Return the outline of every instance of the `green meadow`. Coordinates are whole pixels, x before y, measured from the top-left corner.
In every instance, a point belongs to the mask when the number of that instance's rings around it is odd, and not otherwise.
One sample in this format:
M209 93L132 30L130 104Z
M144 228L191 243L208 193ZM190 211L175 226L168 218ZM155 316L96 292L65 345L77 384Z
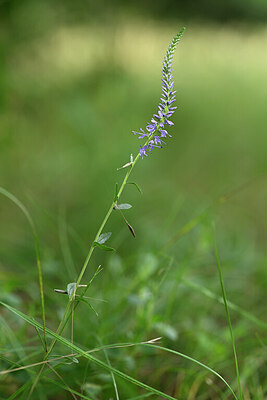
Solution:
M167 146L138 161L130 179L142 189L141 194L134 185L126 185L120 201L133 206L123 213L137 234L134 239L119 212L113 211L104 231L113 233L107 243L116 252L95 250L82 281L87 285L101 264L102 269L93 280L86 294L89 305L80 301L62 335L85 352L101 347L93 357L151 387L179 400L229 400L234 398L226 384L210 370L183 356L190 357L215 371L226 380L240 400L233 350L216 261L216 242L234 335L244 400L265 400L267 395L266 306L266 248L267 88L267 30L264 25L224 24L190 22L176 50L173 69L178 109L174 115ZM118 15L116 19L104 22L52 24L49 29L19 16L22 25L10 36L3 26L2 59L0 70L0 186L16 196L26 207L34 221L39 238L47 329L56 332L68 301L68 296L54 291L76 281L95 235L114 197L115 184L122 182L127 169L117 169L129 162L131 153L138 154L140 142L131 132L145 126L157 108L160 96L162 59L170 40L184 24L182 20L170 23L134 17ZM161 395L143 388L80 354L74 359L51 359L76 352L63 341L57 340L50 361L30 398L44 400L85 399L162 399ZM0 192L0 300L41 324L41 303L33 240L29 224L20 209ZM0 372L43 361L42 331L1 305L0 312ZM35 366L0 375L0 399L26 399L41 366ZM154 346L139 344L160 337ZM161 346L182 354L172 353L155 346ZM112 348L109 344L133 344ZM54 339L48 333L48 344Z

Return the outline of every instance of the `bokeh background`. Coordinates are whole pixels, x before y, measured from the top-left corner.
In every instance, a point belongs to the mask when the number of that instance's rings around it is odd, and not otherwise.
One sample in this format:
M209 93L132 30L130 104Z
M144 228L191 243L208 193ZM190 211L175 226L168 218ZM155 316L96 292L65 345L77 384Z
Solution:
M134 241L119 214L113 214L105 230L114 232L109 243L117 250L115 254L95 253L84 280L89 279L100 263L105 269L95 281L89 295L106 300L92 303L99 314L98 318L83 304L76 315L75 336L78 343L88 348L96 346L99 339L104 343L146 340L161 335L163 344L203 361L220 372L236 387L233 356L223 307L216 299L221 295L214 253L214 234L210 223L214 220L228 298L241 308L232 314L246 399L264 399L266 395L266 326L258 321L266 321L266 178L267 156L266 114L267 92L267 3L261 0L197 1L86 1L2 0L0 4L0 185L14 194L27 206L36 224L41 244L48 326L55 330L67 300L53 292L54 287L63 288L75 280L95 234L113 197L115 184L123 180L124 170L117 171L140 146L132 131L144 127L157 107L161 88L161 65L165 50L171 39L183 25L187 28L174 57L174 74L179 108L174 116L173 136L163 150L155 150L150 157L138 162L132 178L144 190L142 195L130 184L121 199L134 207L125 213L137 232ZM21 212L2 195L0 201L0 263L1 299L35 317L40 318L39 291L31 232ZM217 379L186 361L143 349L110 350L111 364L174 396L186 399L228 399L230 395ZM41 358L41 350L32 330L16 318L1 309L1 352L15 361L23 359L25 364ZM71 387L79 388L93 399L104 399L114 395L110 377L90 364L84 377L85 364L81 361L74 373L71 366L62 366L60 371ZM0 382L0 394L6 399L27 380L27 372L11 375ZM41 399L67 399L69 395L61 388L42 380ZM143 393L134 386L118 380L122 398L134 397Z

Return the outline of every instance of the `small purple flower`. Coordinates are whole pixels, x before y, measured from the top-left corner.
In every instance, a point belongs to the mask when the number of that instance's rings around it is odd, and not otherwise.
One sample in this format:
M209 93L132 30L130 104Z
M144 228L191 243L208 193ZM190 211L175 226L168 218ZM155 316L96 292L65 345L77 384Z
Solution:
M154 140L155 145L159 145L157 144L161 145L162 143L165 144L166 144L162 139L161 141L160 137L155 135L153 140ZM161 147L163 146L159 146L157 147Z
M144 132L144 131L141 127L140 129L141 133L139 132L134 131L132 132L136 135L139 135L138 139L141 139L148 136L148 134Z
M185 28L183 28L173 39L168 48L163 62L162 77L162 96L158 108L158 113L153 115L153 117L150 122L146 125L146 129L147 133L142 129L138 132L133 131L133 133L139 135L138 139L143 139L144 137L151 138L145 145L140 147L140 155L142 158L152 151L154 147L162 147L162 144L166 144L161 138L171 137L167 131L165 125L173 127L174 123L168 119L173 115L177 107L172 105L176 99L175 95L176 91L173 90L174 83L171 66L172 66L173 56L176 46L184 32ZM155 134L159 132L159 135Z
M148 146L147 145L143 147L140 147L140 156L142 156L142 159L144 155L147 156L147 153L146 153Z

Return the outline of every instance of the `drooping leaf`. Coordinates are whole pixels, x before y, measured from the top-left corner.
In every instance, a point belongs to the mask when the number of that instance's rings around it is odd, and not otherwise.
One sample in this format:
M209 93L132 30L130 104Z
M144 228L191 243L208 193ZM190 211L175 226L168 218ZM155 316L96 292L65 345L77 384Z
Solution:
M135 186L140 193L141 195L143 193L142 190L136 182L127 182L127 184L130 184Z
M70 283L67 286L67 293L69 297L69 299L72 299L73 295L75 292L76 287L76 283L74 282Z
M100 235L95 243L102 244L103 244L109 239L112 234L112 232L106 232L108 233L104 233Z
M136 238L136 235L134 230L132 226L127 222L127 225L133 237Z
M125 203L123 204L117 204L117 208L121 210L124 210L132 208L132 205L128 204L129 203Z
M97 247L96 246L102 249L102 250L109 251L116 251L114 248L106 246L106 245L101 244L97 242L94 242L93 245L93 247Z
M98 315L98 314L96 310L94 308L87 300L82 297L80 297L76 300L79 301L83 302L88 305L96 315L97 317Z

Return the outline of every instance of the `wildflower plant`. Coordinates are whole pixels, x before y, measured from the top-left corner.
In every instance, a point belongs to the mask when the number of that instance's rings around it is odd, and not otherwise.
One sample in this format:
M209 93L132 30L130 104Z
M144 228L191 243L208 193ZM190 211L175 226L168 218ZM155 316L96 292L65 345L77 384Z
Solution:
M40 286L42 313L42 325L38 322L12 307L0 301L0 303L35 328L44 347L44 361L27 366L31 367L40 365L40 370L35 376L23 385L23 391L28 392L27 399L36 398L34 392L40 378L44 376L46 372L45 368L48 367L59 376L49 363L58 359L62 360L65 356L66 361L77 363L80 356L111 372L114 381L114 374L147 390L158 397L175 400L172 396L166 394L116 369L110 365L108 358L106 363L90 354L94 351L106 350L101 347L88 352L74 344L73 335L74 311L81 301L86 303L95 311L92 306L86 299L85 294L95 278L101 270L100 265L89 282L82 282L87 267L95 249L107 251L115 250L106 244L113 233L103 231L108 220L113 212L120 213L134 238L136 235L134 229L122 213L132 207L129 203L120 204L119 200L126 185L133 184L140 191L139 186L134 182L129 182L129 178L135 165L139 159L149 155L154 148L162 148L170 137L169 130L174 124L171 118L177 107L174 104L176 100L172 70L173 57L176 47L186 28L182 28L173 39L168 48L163 62L162 75L162 95L159 102L158 109L144 129L141 128L139 132L133 131L139 140L145 140L135 157L130 156L130 160L119 169L126 169L127 171L120 187L116 183L114 196L107 212L96 234L77 278L75 282L66 283L66 289L55 289L56 293L66 295L67 303L61 322L55 332L46 327L44 301L42 272L39 254L39 245L35 227L27 210L20 201L4 189L0 188L0 192L16 204L25 215L31 225L36 247L36 256ZM237 398L230 386L218 373L196 360L181 353L156 345L154 340L136 344L159 349L185 358L199 365L215 375L224 382L236 400ZM70 349L71 354L64 356L58 357L52 353L57 341ZM71 339L69 340L62 336L64 329L71 321ZM1 371L0 375L10 372L20 370L27 367L20 366L12 370ZM69 388L62 379L65 388L76 398L73 394L81 394ZM116 344L109 347L124 347L135 344ZM117 399L118 399L116 383L114 383ZM53 339L49 342L47 338L48 334ZM39 332L44 332L42 338ZM82 395L81 398L89 398Z

